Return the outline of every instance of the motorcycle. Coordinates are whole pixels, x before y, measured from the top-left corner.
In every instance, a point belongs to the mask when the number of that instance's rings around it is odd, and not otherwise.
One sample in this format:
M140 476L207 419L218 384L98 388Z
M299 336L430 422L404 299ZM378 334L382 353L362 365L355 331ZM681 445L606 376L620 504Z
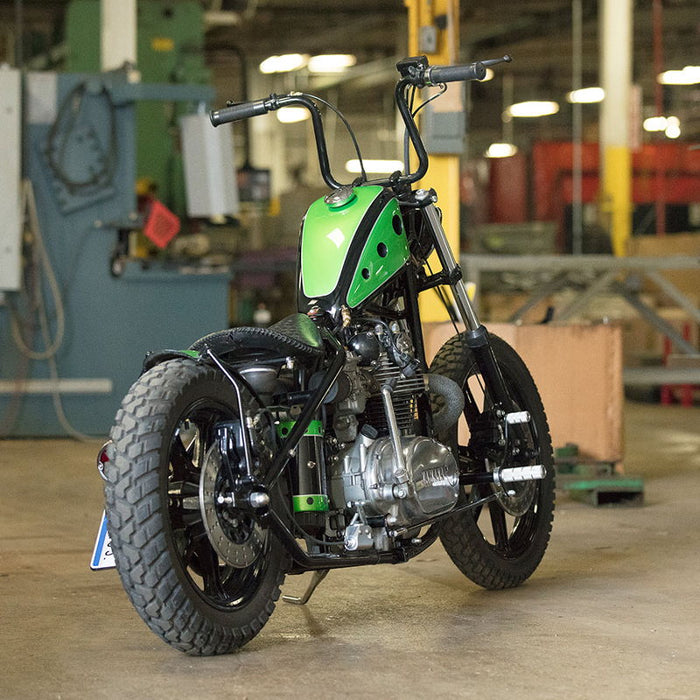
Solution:
M116 566L127 595L146 624L167 643L191 656L229 653L257 636L273 611L285 576L313 572L306 594L287 601L303 605L330 569L408 561L439 540L454 563L471 581L490 590L516 587L538 567L549 541L554 509L554 475L551 442L544 408L528 369L513 349L479 322L444 232L434 190L413 185L428 173L428 156L416 125L415 95L424 87L437 86L442 94L450 82L482 79L486 68L510 57L464 65L430 66L425 56L400 60L394 97L418 166L371 182L364 173L349 186L336 181L329 166L319 97L299 92L236 104L211 112L213 126L246 119L291 105L305 107L311 114L321 174L331 192L310 205L301 226L298 265L298 312L269 327L237 327L210 333L185 350L166 350L146 355L142 372L122 402L108 441L97 458L105 480L106 518ZM455 323L455 333L427 366L417 294L437 289ZM435 251L441 268L432 272L427 259Z

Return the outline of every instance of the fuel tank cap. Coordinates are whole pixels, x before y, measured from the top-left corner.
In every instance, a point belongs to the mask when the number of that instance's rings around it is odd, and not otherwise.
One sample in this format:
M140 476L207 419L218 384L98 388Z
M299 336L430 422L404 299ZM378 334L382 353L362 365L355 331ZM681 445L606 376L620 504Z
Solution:
M346 205L356 199L356 195L352 186L350 185L344 185L325 196L323 201L331 208L338 208Z

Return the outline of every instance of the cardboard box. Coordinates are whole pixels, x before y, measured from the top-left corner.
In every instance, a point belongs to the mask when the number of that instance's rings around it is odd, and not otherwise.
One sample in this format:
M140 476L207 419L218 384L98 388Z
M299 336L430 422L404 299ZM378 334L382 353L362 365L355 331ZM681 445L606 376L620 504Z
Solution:
M494 323L486 325L490 332L499 336L514 347L526 363L537 385L546 410L554 447L576 442L582 456L605 462L619 462L623 456L623 433L622 330L617 325L519 325ZM426 352L430 361L436 352L456 332L450 323L424 325Z

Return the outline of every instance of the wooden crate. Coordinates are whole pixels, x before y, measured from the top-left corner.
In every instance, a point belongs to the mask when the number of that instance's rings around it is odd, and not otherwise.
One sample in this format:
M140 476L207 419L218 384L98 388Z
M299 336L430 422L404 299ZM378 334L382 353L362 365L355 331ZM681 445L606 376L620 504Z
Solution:
M623 425L622 338L621 327L614 325L519 325L494 323L488 325L489 331L498 335L514 347L524 359L538 387L547 413L554 446L572 443L578 444L581 456L601 461L618 462L623 458ZM450 323L425 324L424 330L427 356L430 360L447 339L454 335L454 329Z

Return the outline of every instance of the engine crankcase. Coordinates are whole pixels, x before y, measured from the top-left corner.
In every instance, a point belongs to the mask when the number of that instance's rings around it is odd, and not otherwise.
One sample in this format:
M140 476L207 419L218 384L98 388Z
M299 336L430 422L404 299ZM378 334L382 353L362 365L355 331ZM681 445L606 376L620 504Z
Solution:
M387 523L391 525L409 526L449 511L456 503L459 492L459 476L457 463L451 451L444 445L428 437L403 438L401 442L405 472L405 477L397 475L394 447L390 437L370 440L361 435L354 447L345 455L342 464L342 489L345 503L362 503L364 513L369 516L387 516ZM337 478L336 487L340 485Z

